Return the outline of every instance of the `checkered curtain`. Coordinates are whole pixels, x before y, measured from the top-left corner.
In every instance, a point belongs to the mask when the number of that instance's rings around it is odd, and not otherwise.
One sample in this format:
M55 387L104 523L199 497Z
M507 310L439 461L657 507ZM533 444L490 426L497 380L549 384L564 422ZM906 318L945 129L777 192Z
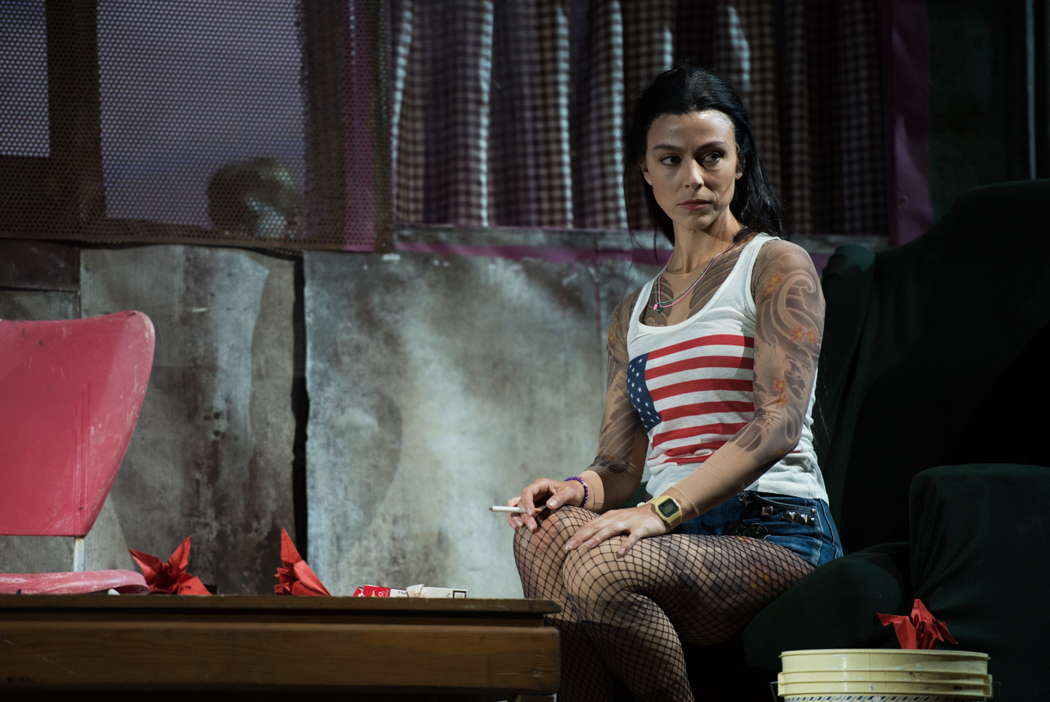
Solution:
M496 226L569 229L650 229L640 192L633 176L624 194L623 128L632 101L654 75L683 59L698 60L736 85L750 110L756 139L768 172L784 202L787 230L794 233L881 234L884 230L882 106L876 0L733 0L725 3L670 0L391 0L388 5L391 52L389 80L392 212L394 225L445 224L467 227Z

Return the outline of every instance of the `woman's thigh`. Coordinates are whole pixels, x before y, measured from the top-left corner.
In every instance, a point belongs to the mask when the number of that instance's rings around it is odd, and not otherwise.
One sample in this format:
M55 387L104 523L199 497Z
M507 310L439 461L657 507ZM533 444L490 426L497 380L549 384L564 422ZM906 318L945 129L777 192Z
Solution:
M570 558L565 564L573 571L567 582L575 582L573 589L578 600L591 603L587 609L630 606L631 596L644 596L661 608L684 641L703 644L719 643L733 636L762 608L797 580L812 570L812 566L790 550L774 543L749 537L700 535L676 533L642 539L621 557L617 553L622 537L614 537L585 553Z

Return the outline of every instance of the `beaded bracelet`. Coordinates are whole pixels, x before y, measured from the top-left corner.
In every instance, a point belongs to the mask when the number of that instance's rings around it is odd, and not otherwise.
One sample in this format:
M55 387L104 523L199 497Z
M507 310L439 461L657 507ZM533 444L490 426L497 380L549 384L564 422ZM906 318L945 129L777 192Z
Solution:
M580 506L585 508L587 501L589 492L588 487L586 483L581 477L577 476L571 476L564 479L566 482L571 481L576 481L580 483L583 487L584 492L583 499Z

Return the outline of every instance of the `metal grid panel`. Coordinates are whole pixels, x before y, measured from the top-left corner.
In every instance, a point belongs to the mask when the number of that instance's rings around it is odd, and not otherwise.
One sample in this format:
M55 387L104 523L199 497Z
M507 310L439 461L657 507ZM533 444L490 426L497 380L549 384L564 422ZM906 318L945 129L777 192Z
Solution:
M0 97L0 141L0 155L35 157L47 157L49 153L47 76L47 37L43 1L23 0L6 0L0 3Z
M0 236L118 242L217 243L266 247L372 250L383 199L377 184L385 179L376 136L383 114L378 95L380 4L347 0L187 0L149 3L126 0L4 0L0 5L0 191Z
M98 4L98 45L101 97L101 130L106 213L109 217L146 220L236 232L264 239L292 236L300 220L304 164L303 101L300 86L301 51L297 25L298 3L286 0L264 2L187 0L177 3L148 3L107 0Z

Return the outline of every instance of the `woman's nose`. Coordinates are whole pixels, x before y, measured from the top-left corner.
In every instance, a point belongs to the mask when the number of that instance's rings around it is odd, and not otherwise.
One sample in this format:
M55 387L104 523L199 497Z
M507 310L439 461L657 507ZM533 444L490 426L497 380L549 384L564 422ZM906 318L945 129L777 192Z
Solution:
M691 159L687 166L684 187L691 189L698 189L704 184L702 167L700 163Z

